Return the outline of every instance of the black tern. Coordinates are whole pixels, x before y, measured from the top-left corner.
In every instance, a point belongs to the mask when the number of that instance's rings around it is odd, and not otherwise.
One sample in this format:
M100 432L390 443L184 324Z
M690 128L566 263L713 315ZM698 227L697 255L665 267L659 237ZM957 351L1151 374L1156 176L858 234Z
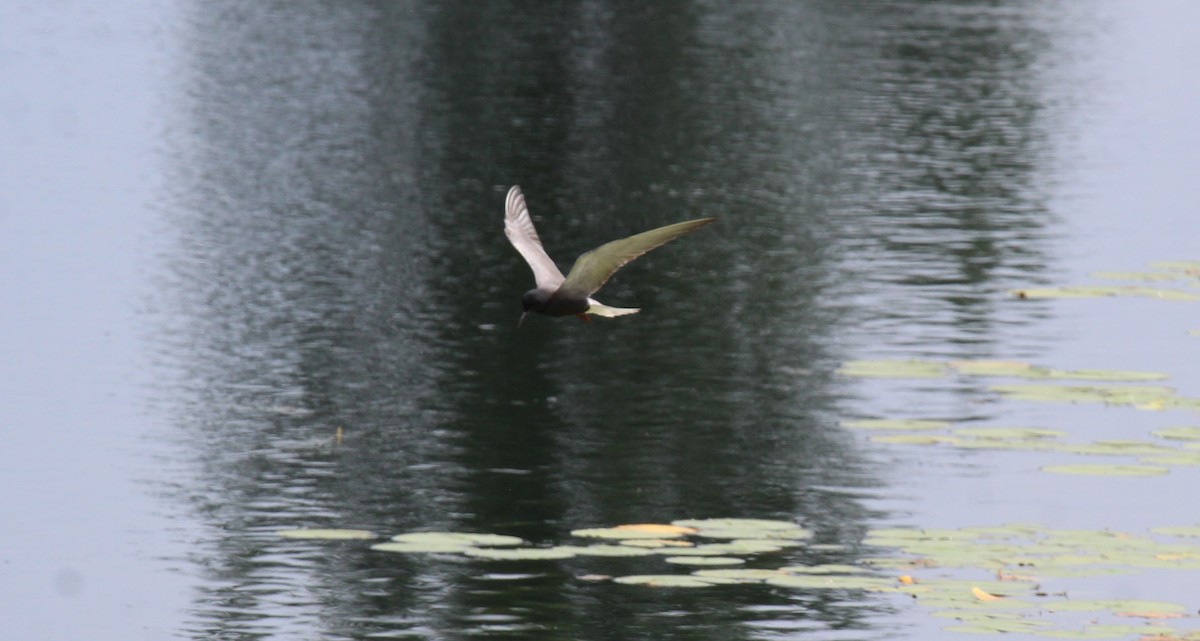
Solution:
M518 327L530 312L551 316L575 315L588 322L588 314L607 317L622 316L639 312L638 308L620 308L604 305L591 297L618 269L646 253L676 238L715 221L715 217L700 218L661 227L607 243L581 255L565 277L545 251L533 224L521 189L515 185L509 190L506 201L505 234L511 243L529 264L534 274L536 286L522 296L523 313L518 323Z

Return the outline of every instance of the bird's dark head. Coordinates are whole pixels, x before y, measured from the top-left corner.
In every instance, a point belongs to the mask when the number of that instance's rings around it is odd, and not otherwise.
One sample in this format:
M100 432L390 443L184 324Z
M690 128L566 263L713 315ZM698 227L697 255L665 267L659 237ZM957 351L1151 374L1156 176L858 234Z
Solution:
M552 294L544 290L535 288L526 292L522 297L522 301L523 313L518 323L518 328L527 315L532 312L539 312L545 309Z

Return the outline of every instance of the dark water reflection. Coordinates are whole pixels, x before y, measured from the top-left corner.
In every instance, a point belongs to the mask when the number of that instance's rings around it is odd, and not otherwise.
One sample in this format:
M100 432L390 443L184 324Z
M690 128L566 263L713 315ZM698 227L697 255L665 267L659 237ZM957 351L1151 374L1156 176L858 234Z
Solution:
M573 527L706 516L785 517L815 528L819 541L849 546L821 560L852 562L873 511L861 500L887 490L837 425L849 396L831 370L873 340L911 356L914 344L953 357L986 356L1030 318L996 313L993 295L1017 282L1038 281L1052 237L1042 193L1052 111L1043 77L1068 18L1035 5L809 2L757 6L672 2L625 7L603 2L552 3L527 11L511 3L213 2L192 6L180 94L185 114L175 139L178 252L170 259L173 314L162 346L164 381L201 470L190 497L215 536L196 553L208 572L190 630L196 638L282 636L448 638L478 633L505 638L656 638L871 637L895 634L872 626L887 601L745 588L680 594L580 582L575 574L637 571L638 565L600 560L513 567L372 553L363 544L311 545L278 541L275 529L299 526L366 527L383 533L436 528L508 533L543 542L561 541ZM523 185L549 250L564 264L600 240L698 215L720 215L722 222L630 266L604 290L604 301L644 308L639 317L587 326L538 318L517 332L518 301L531 275L500 233L503 193L514 182Z

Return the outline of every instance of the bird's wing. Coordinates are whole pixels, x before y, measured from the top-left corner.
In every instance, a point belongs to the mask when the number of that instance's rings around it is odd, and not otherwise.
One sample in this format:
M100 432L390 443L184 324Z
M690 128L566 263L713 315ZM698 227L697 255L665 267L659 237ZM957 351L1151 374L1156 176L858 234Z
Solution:
M542 289L555 290L564 282L564 276L544 249L532 221L521 190L515 185L509 190L506 201L505 234L511 243L525 259L533 271L537 287Z
M676 238L715 221L715 217L707 217L678 223L658 228L607 243L580 256L574 264L561 288L567 294L589 296L603 286L615 271L644 254Z

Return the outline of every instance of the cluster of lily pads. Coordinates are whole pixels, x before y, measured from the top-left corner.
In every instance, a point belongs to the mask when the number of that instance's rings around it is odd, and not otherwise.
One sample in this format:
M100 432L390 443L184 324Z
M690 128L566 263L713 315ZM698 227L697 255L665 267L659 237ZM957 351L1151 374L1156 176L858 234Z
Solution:
M948 421L904 419L865 419L842 422L846 428L876 432L870 439L876 442L909 445L940 445L966 449L1045 451L1081 455L1138 457L1137 464L1071 464L1042 466L1043 471L1068 474L1148 476L1167 474L1172 466L1200 466L1200 426L1170 426L1150 433L1159 440L1126 439L1073 443L1062 440L1068 432L1036 427L998 427L956 426ZM1113 370L1063 370L1036 366L1028 362L980 360L973 361L879 360L848 362L839 370L843 375L870 378L927 378L957 376L1021 378L1036 381L1074 380L1092 382L1085 385L1036 382L995 385L988 388L1012 400L1103 404L1149 410L1182 409L1200 410L1200 398L1182 397L1171 387L1121 383L1141 383L1166 379L1168 375L1159 373Z
M650 572L620 576L584 575L580 579L654 588L707 588L752 584L782 589L859 591L902 595L931 610L931 616L955 620L946 630L979 633L1016 632L1062 638L1120 638L1135 635L1165 641L1200 640L1194 615L1198 594L1186 594L1189 604L1158 601L1075 599L1069 590L1050 584L1070 578L1159 570L1200 571L1200 525L1155 528L1148 535L1106 531L1054 530L1034 523L957 529L880 528L869 531L860 545L875 556L856 556L854 563L809 565L771 563L774 552L801 547L826 553L849 552L844 546L811 544L812 532L786 520L724 518L674 521L668 524L631 524L571 531L580 542L536 547L518 537L500 534L453 532L409 532L370 546L380 552L425 555L455 555L484 561L541 562L578 557L637 557L650 568L702 566L686 572ZM361 530L302 529L280 531L280 536L299 539L379 539L375 533ZM1071 619L1071 613L1087 613L1087 625Z
M1084 298L1118 296L1133 296L1169 300L1192 301L1200 300L1200 261L1156 261L1149 264L1150 271L1139 271L1119 272L1109 271L1092 273L1093 277L1102 280L1140 284L1116 285L1086 285L1021 289L1012 291L1013 296L1023 299L1046 298Z

